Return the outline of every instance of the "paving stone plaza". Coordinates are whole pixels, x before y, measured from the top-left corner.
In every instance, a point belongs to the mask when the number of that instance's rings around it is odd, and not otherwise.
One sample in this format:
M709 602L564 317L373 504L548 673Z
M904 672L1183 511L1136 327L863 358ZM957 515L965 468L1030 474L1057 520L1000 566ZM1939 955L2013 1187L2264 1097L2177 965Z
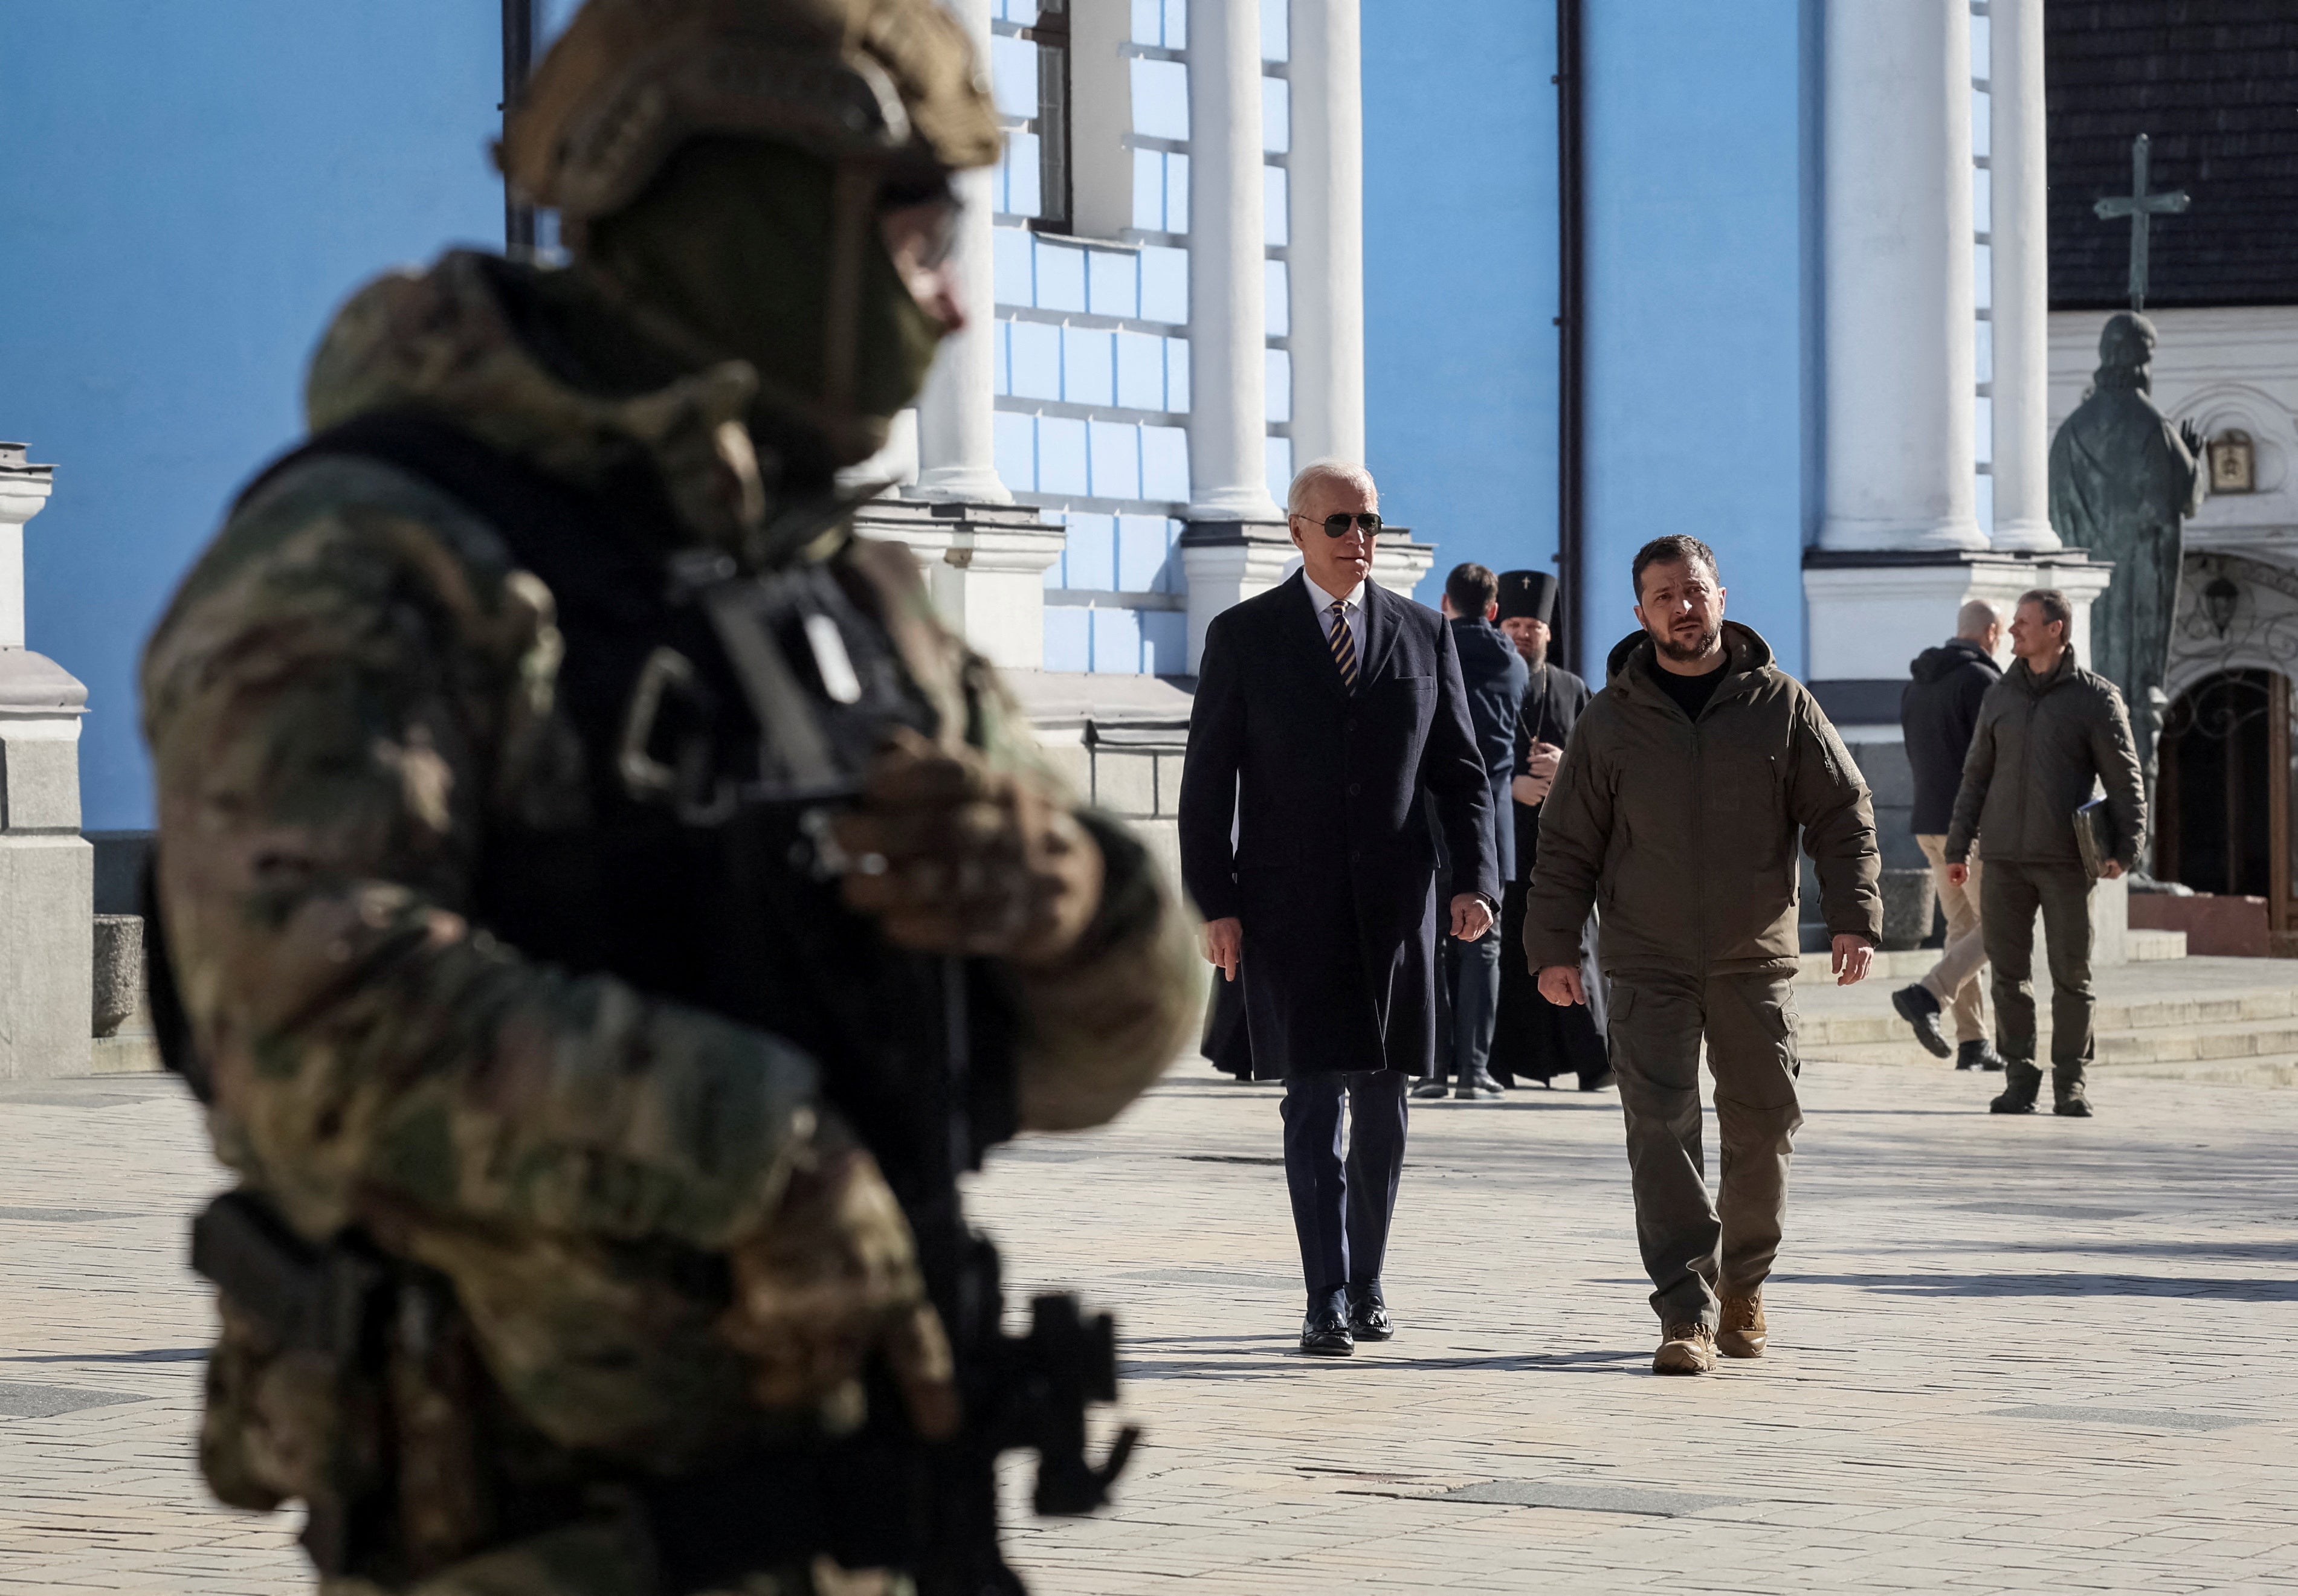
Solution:
M1655 1379L1614 1096L1526 1090L1499 1104L1417 1107L1389 1280L1399 1338L1330 1363L1293 1354L1300 1304L1271 1087L1231 1085L1194 1058L1107 1131L1009 1148L978 1186L977 1206L1022 1285L1080 1287L1121 1314L1128 1411L1148 1436L1112 1513L1079 1523L1018 1523L1014 1556L1039 1593L1378 1590L2247 1590L2298 1585L2298 1427L2287 1385L2298 1261L2298 1091L2101 1071L2094 1122L1988 1117L1994 1082L1928 1064L1812 1064L1769 1357L1699 1381ZM212 1592L253 1596L307 1590L286 1521L223 1512L203 1498L189 1457L210 1304L182 1264L185 1220L216 1182L192 1107L173 1082L145 1076L0 1086L0 1590Z

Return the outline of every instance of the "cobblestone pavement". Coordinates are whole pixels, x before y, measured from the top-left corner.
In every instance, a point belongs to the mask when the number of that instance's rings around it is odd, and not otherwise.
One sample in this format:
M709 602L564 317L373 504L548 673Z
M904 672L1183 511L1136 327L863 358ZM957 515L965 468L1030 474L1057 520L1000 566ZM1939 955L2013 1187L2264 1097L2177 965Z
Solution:
M1788 1242L1771 1296L1773 1353L1700 1381L1653 1378L1615 1098L1562 1091L1418 1107L1388 1281L1401 1336L1344 1362L1292 1355L1300 1305L1271 1088L1231 1086L1190 1060L1147 1102L1108 1131L1012 1148L981 1181L977 1204L1021 1286L1079 1285L1120 1312L1129 1363L1128 1412L1150 1432L1112 1513L1089 1521L1023 1524L1013 1550L1040 1595L1355 1590L2233 1590L2298 1584L2298 1421L2286 1386L2298 1287L2298 1092L2109 1078L2092 1122L1988 1117L1994 1082L1931 1066L1811 1066ZM191 1111L165 1082L101 1082L0 1089L0 1589L270 1592L304 1589L283 1523L207 1507L188 1467L189 1436L210 1308L180 1267L182 1222L212 1181Z

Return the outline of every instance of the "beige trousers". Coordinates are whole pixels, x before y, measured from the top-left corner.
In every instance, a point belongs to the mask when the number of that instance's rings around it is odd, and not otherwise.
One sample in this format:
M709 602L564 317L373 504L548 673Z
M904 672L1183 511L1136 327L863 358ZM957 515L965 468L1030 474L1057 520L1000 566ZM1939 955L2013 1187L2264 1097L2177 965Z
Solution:
M1947 879L1944 835L1917 835L1916 839L1930 864L1936 890L1946 920L1946 941L1941 958L1920 983L1945 1009L1952 1008L1957 1042L1982 1041L1988 1036L1984 1007L1984 985L1977 975L1987 961L1980 915L1981 867L1974 848L1968 861L1970 876L1963 885L1956 886Z

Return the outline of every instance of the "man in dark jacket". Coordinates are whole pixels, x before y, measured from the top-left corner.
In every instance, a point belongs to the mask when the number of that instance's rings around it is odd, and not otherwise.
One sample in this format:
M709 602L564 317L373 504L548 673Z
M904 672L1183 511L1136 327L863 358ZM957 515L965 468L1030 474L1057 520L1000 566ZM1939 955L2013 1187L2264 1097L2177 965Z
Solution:
M1601 898L1600 963L1611 983L1610 1042L1624 1115L1640 1243L1663 1331L1655 1372L1709 1373L1716 1354L1760 1357L1768 1338L1761 1292L1780 1242L1792 1137L1800 1122L1792 983L1798 966L1797 831L1816 863L1839 983L1863 979L1881 931L1880 867L1869 791L1812 694L1779 669L1760 636L1724 618L1724 594L1711 549L1695 539L1672 535L1647 543L1632 567L1642 628L1611 651L1608 679L1575 729L1542 816L1541 858L1530 894L1525 938L1544 991L1556 1003L1585 1000L1579 939L1591 904ZM1715 1081L1722 1185L1714 1203L1705 1184L1698 1082L1703 1036Z
M1368 580L1380 521L1374 481L1360 466L1318 461L1302 469L1288 495L1291 536L1304 557L1301 573L1215 617L1208 631L1178 797L1183 879L1206 920L1206 958L1232 979L1247 960L1246 1011L1255 1072L1285 1079L1283 1147L1309 1300L1300 1350L1333 1356L1393 1334L1380 1276L1402 1161L1409 1082L1428 1074L1435 1047L1435 945L1440 925L1465 942L1485 935L1498 907L1491 788L1476 742L1451 630L1438 614ZM1426 791L1452 863L1453 893L1441 916Z
M1602 983L1596 965L1595 921L1592 914L1582 942L1586 1005L1553 1005L1540 993L1535 970L1525 958L1523 934L1525 900L1538 855L1539 818L1572 729L1590 702L1590 689L1578 675L1549 661L1551 617L1559 583L1548 572L1520 569L1500 575L1499 623L1530 668L1531 679L1518 719L1509 802L1502 815L1512 815L1515 851L1502 914L1501 987L1490 1068L1507 1085L1534 1079L1545 1084L1560 1074L1576 1074L1582 1090L1599 1090L1613 1082L1603 1040L1607 1012Z
M2073 613L2063 593L2040 588L2021 596L2010 629L2014 663L1984 698L1944 848L1950 879L1960 884L1971 879L1969 855L1976 841L1985 864L1981 922L1993 976L1997 1047L2006 1061L2006 1088L1989 1106L1996 1114L2025 1114L2035 1109L2041 1077L2036 1064L2037 1021L2031 983L2034 926L2038 909L2046 931L2053 991L2052 1064L2056 1115L2089 1117L2084 1075L2093 1050L2090 899L2094 882L2077 838L2077 814L2103 781L2113 835L2101 869L2103 879L2117 878L2134 865L2145 838L2146 808L2143 780L2123 700L2111 681L2079 666L2067 636Z
M1502 883L1512 879L1515 837L1505 819L1510 806L1509 782L1519 712L1528 682L1529 670L1509 638L1492 624L1499 609L1499 581L1488 567L1472 562L1457 566L1448 576L1441 610L1450 626L1467 697L1467 706L1492 792L1498 873ZM1448 1061L1453 1076L1452 1094L1463 1100L1498 1098L1504 1093L1488 1070L1501 975L1501 937L1490 934L1472 941L1443 940L1443 975L1449 1003L1450 1037L1440 1041L1440 1054L1450 1054L1432 1060L1430 1076L1411 1090L1416 1098L1442 1098Z
M1955 1051L1959 1069L2002 1070L2002 1061L1988 1041L1979 973L1986 957L1981 924L1980 872L1974 868L1968 884L1949 881L1944 853L1946 835L1982 699L2002 675L1994 655L2001 642L2001 621L1992 604L1975 598L1961 606L1956 636L1943 646L1927 650L1911 663L1912 680L1903 693L1901 729L1914 786L1911 828L1930 865L1947 928L1941 958L1921 981L1894 992L1892 1004L1926 1049L1942 1058ZM1952 1049L1940 1026L1940 1015L1952 1004L1957 1040Z

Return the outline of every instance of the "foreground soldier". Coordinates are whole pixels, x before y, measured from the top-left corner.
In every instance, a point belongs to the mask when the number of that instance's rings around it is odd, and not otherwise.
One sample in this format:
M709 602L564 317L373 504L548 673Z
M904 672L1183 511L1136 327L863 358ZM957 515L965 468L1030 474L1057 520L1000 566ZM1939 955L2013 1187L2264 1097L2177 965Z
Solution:
M207 1100L215 1148L243 1184L200 1221L194 1263L223 1289L200 1454L216 1494L247 1509L307 1504L306 1543L329 1592L434 1596L1019 1590L996 1551L993 1460L1005 1446L1041 1447L1040 1507L1079 1511L1105 1483L1079 1452L1084 1402L1110 1394L1107 1349L1054 1300L1027 1343L1000 1334L994 1255L963 1227L956 1176L1013 1131L1097 1124L1137 1094L1176 1051L1189 1017L1192 932L1136 843L1042 774L991 673L935 622L908 554L853 539L831 473L872 453L958 316L940 256L954 219L946 174L994 158L998 136L962 35L932 0L592 0L541 68L503 152L510 179L564 218L576 264L543 272L466 252L362 291L323 341L308 394L314 440L258 480L182 588L147 650L143 688L160 793L155 997L171 1056Z
M1632 565L1641 628L1611 650L1608 682L1576 724L1541 817L1540 855L1529 896L1525 942L1551 1003L1586 1002L1580 937L1592 901L1601 899L1600 959L1611 984L1610 1041L1624 1117L1639 1240L1663 1335L1653 1368L1662 1374L1707 1374L1716 1356L1760 1357L1769 1333L1761 1294L1781 1241L1793 1136L1800 1123L1793 983L1798 962L1797 832L1816 864L1839 984L1864 978L1881 934L1880 864L1868 789L1813 695L1781 670L1758 634L1724 617L1725 595L1712 551L1698 539L1673 535L1647 543ZM1703 1039L1715 1082L1721 1179L1713 1201L1705 1184L1698 1082Z

